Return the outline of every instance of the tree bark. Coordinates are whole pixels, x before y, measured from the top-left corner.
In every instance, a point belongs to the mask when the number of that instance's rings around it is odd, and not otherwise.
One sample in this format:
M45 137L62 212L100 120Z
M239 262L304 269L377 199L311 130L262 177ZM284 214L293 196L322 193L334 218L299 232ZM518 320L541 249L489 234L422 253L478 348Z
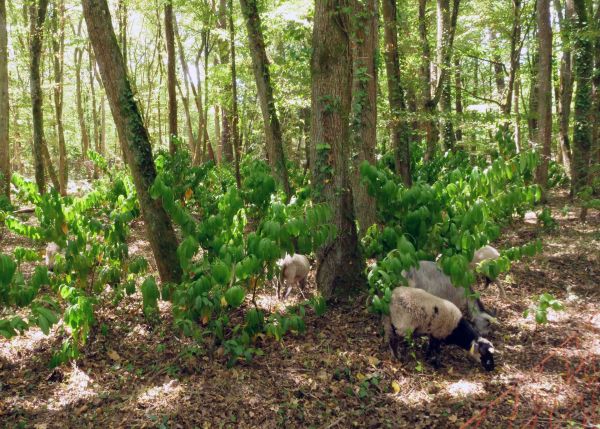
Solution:
M392 125L391 136L392 134L392 144L395 154L396 173L402 177L403 183L407 186L411 186L410 155L410 132L409 125L406 120L406 102L404 89L401 82L400 73L400 66L397 33L397 9L396 0L383 0L384 33L385 49L385 59L388 88L388 96L390 108Z
M511 35L510 60L510 67L508 84L505 101L502 110L505 115L510 115L512 108L513 98L516 99L512 94L516 91L515 86L516 85L515 81L520 65L520 60L523 43L521 40L521 23L522 9L521 0L512 0L513 8L513 21Z
M162 281L167 282L179 282L182 274L176 253L178 244L172 224L160 201L150 198L149 189L155 180L156 172L147 131L144 126L128 80L123 58L113 29L110 14L106 0L83 0L83 9L89 36L93 46L108 99L118 132L126 143L127 159L131 170L148 236Z
M92 107L91 111L92 113L93 148L95 152L99 153L99 142L100 138L99 131L99 122L97 105L96 100L96 88L94 72L95 62L94 54L91 44L88 47L88 72L90 92L90 99ZM93 178L97 179L99 174L97 166L94 163Z
M85 115L83 105L81 68L83 57L83 49L81 46L77 46L74 53L76 86L76 107L80 131L81 136L82 156L83 161L87 160L90 144L89 135L85 119ZM77 36L80 37L83 18L82 17L78 25Z
M46 185L44 173L44 156L43 151L44 139L42 99L42 94L40 70L40 62L42 49L43 29L48 4L48 0L40 0L31 2L29 13L30 11L30 89L32 109L33 129L33 153L36 184L40 193L46 193Z
M58 0L53 3L52 24L53 33L52 38L53 65L54 71L54 107L55 111L59 153L59 191L64 197L67 193L68 177L67 155L64 132L63 117L63 80L64 58L64 51L65 11L64 0Z
M7 22L7 16L5 0L0 0L0 195L3 195L10 200L10 184L11 174L10 155L9 132L9 86L8 63L8 45Z
M369 195L365 186L361 184L360 165L364 160L374 165L377 139L377 81L378 69L376 61L376 56L379 39L378 30L378 12L379 0L367 0L363 2L356 0L354 4L356 15L353 32L354 34L352 46L353 69L352 96L351 140L353 144L353 169L351 177L354 200L354 208L359 227L359 236L364 236L368 228L377 221L375 199Z
M221 120L220 139L222 161L229 163L233 161L233 150L231 128L231 110L229 97L231 97L232 88L229 82L224 85L223 92L227 95L227 99L221 106ZM218 27L225 35L227 32L227 0L220 0L218 15ZM220 58L221 64L228 64L230 61L229 49L227 41L223 40L220 44Z
M592 87L593 65L593 46L591 38L588 34L590 24L585 0L574 0L575 21L574 42L574 71L576 83L574 119L573 151L572 164L572 195L576 196L588 183L588 177L592 143Z
M561 8L560 1L555 0L556 11L559 18L562 53L560 68L560 78L558 103L559 111L559 137L560 151L562 155L563 166L569 175L571 174L571 149L569 129L571 112L571 105L573 93L573 74L571 40L571 35L573 24L573 0L566 0L564 14Z
M550 0L538 0L537 5L538 32L539 54L539 67L538 71L539 85L538 96L539 100L538 109L539 130L538 141L541 151L541 162L537 172L537 183L545 190L547 186L548 176L548 167L551 154L552 122L552 32L550 18Z
M228 0L228 15L229 39L231 60L230 64L231 68L232 103L232 116L231 124L232 140L234 152L234 165L237 188L241 190L241 176L240 172L241 154L241 147L239 137L238 122L239 124L237 92L237 82L235 40L235 30L233 22L233 0Z
M424 127L426 132L426 146L425 161L429 161L434 157L437 147L438 133L437 124L434 117L435 113L435 106L432 99L431 52L430 46L427 37L427 29L426 16L427 0L419 0L419 11L418 15L419 29L419 34L422 52L422 58L420 68L423 103L423 109L425 113Z
M283 187L288 199L291 195L281 128L276 109L270 74L270 65L266 52L260 16L258 12L256 0L239 0L246 23L254 74L263 120L267 153L273 173Z
M364 262L360 254L353 207L353 198L349 178L349 114L351 102L351 56L348 30L350 25L347 13L348 2L343 0L316 1L312 42L313 52L311 61L312 93L311 163L313 182L317 199L329 203L333 213L333 222L337 228L337 236L317 251L317 271L316 278L319 289L325 298L348 296L364 284Z
M175 53L173 5L171 0L167 0L164 7L165 36L167 55L167 62L168 112L169 118L168 122L169 126L169 150L171 154L175 153L176 147L173 138L178 137L177 116L176 71L176 58Z
M531 65L530 70L531 70L529 94L528 131L530 143L531 144L538 141L539 127L539 118L538 114L539 102L539 80L538 76L539 72L539 53L537 50L532 53Z
M454 62L455 64L455 109L459 124L462 119L463 109L462 89L463 81L462 83L461 65L460 58L456 57ZM462 131L459 125L455 131L456 141L462 141Z

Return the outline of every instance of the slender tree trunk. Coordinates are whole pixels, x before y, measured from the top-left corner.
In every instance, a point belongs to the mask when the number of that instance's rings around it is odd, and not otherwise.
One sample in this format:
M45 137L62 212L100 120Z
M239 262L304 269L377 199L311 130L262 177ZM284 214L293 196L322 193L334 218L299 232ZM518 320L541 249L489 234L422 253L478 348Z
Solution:
M461 65L460 58L456 57L455 60L455 88L456 86L455 95L455 108L457 117L460 123L462 117L463 111L462 88L463 83L462 80L461 69ZM462 131L459 125L455 133L457 141L462 141Z
M33 154L36 184L40 193L46 193L46 186L44 172L44 139L42 97L41 79L40 72L40 63L42 48L43 28L48 4L48 0L40 0L38 1L33 1L30 6L30 88L32 108L33 130Z
M360 165L365 161L374 164L377 139L377 81L378 69L376 61L379 38L378 31L378 12L379 0L368 0L363 3L355 0L356 16L353 30L354 36L352 40L353 75L351 131L351 140L353 144L353 170L351 175L352 187L354 198L354 208L359 227L359 236L364 236L368 228L377 221L376 212L376 200L368 194L366 186L361 184Z
M88 47L88 70L90 89L90 99L92 107L91 111L92 113L93 146L94 152L99 152L99 141L100 137L99 132L99 125L98 112L96 100L96 93L95 86L96 88L94 73L95 61L94 54L91 44ZM98 168L94 163L93 176L94 180L98 178Z
M539 127L538 123L539 121L538 111L539 101L539 80L538 76L539 70L539 53L537 50L532 53L531 70L529 96L528 129L530 144L532 145L538 141Z
M231 61L230 63L231 67L232 102L232 119L231 124L232 140L234 152L234 163L236 182L238 189L241 189L241 176L240 172L241 150L238 127L239 119L238 114L237 83L235 41L235 30L233 22L233 0L228 0L228 17L229 37Z
M106 0L82 0L83 9L89 35L92 42L111 109L118 132L126 142L127 158L131 170L148 236L162 281L167 282L180 282L182 274L176 252L178 244L171 222L159 200L152 200L148 190L155 180L156 172L147 131L144 126L128 80L124 63L112 25L110 14Z
M3 195L10 200L10 185L11 173L10 156L9 133L9 100L8 49L7 16L5 0L0 0L0 196Z
M505 76L504 75L505 71L500 54L499 53L496 31L492 29L490 32L490 40L492 48L494 52L493 57L493 61L494 77L496 85L496 90L498 99L503 99L506 88Z
M88 156L88 151L90 147L89 135L85 119L85 115L83 106L82 85L82 81L81 72L83 56L83 49L81 46L77 46L74 53L75 65L76 91L76 107L80 131L81 136L82 156L83 161L86 161ZM81 29L83 18L79 21L77 35L79 38L81 35Z
M565 0L564 18L559 0L555 0L556 9L559 17L562 52L560 67L560 81L558 102L559 110L559 137L560 151L562 155L563 164L568 174L571 175L571 149L569 129L571 112L571 105L573 93L573 74L571 40L571 33L573 25L573 0Z
M574 35L574 72L577 85L575 96L574 125L572 169L572 195L576 196L588 183L588 177L592 143L592 87L593 65L593 46L591 38L588 34L590 24L585 0L574 0L575 22Z
M60 192L63 196L67 194L68 176L68 172L66 148L63 121L63 79L64 57L64 47L65 15L64 0L58 0L53 3L52 24L53 33L52 38L53 63L54 71L54 103L59 153L59 182Z
M522 47L521 36L521 14L522 16L521 0L512 0L513 8L513 21L511 34L510 61L510 67L509 78L505 101L503 107L503 113L508 116L511 113L513 100L513 94L515 91L515 81L520 65L520 60Z
M522 137L520 125L520 114L519 93L521 84L520 83L520 76L516 74L514 82L514 90L513 94L514 102L513 100L514 108L514 126L515 134L514 132L515 143L515 147L516 153L520 153L522 145Z
M221 143L222 161L229 163L233 161L233 152L231 126L231 110L230 101L226 101L221 106ZM218 27L225 35L227 31L227 0L220 0L220 4L218 14ZM220 54L221 64L228 64L230 61L229 49L227 41L220 42ZM223 92L227 94L227 98L231 97L232 89L229 82L224 85Z
M422 59L420 69L422 84L423 108L425 115L424 127L426 132L426 146L425 161L429 161L434 157L437 147L438 134L437 125L435 118L435 105L433 104L431 90L432 81L431 70L431 51L427 36L426 14L427 0L419 0L419 33L422 52Z
M406 108L405 93L400 78L400 66L397 35L397 6L395 0L383 0L383 5L385 52L386 74L387 74L389 101L391 115L392 127L391 133L392 137L392 143L395 153L396 173L401 175L403 181L406 186L411 186L410 157L410 130L408 124L402 116L406 116Z
M167 0L164 7L165 35L167 55L167 66L168 76L167 80L168 94L169 134L169 150L171 154L175 153L176 147L173 138L178 136L177 115L176 73L176 59L175 52L173 7L172 0Z
M185 94L178 83L178 86L184 107L184 111L186 120L186 124L188 143L191 155L195 155L197 149L200 145L200 136L197 142L194 137L190 109L190 86L188 77L189 75L189 69L186 61L182 43L180 37L176 18L173 15L173 20L174 34L177 45L182 72L184 80ZM202 112L199 112L199 117L202 118ZM195 86L192 82L192 87L196 87Z
M353 200L349 177L349 114L351 102L351 56L348 30L350 23L346 11L349 4L344 0L316 1L312 44L313 50L311 65L312 87L312 121L311 144L312 176L315 189L320 198L329 204L333 212L333 221L337 228L337 237L317 251L317 284L325 299L337 296L348 296L364 283L364 262L360 254L353 207Z
M539 67L538 71L539 83L539 90L538 94L539 102L538 108L539 128L539 139L538 143L541 150L541 163L538 169L537 176L537 181L544 191L547 187L548 175L548 166L551 154L552 123L552 32L550 18L550 0L538 0L537 5L538 32L539 52Z
M276 109L269 69L269 62L266 52L262 29L260 16L258 12L256 0L239 0L246 23L254 74L263 120L267 152L272 171L283 187L289 199L291 193L283 144L282 133Z

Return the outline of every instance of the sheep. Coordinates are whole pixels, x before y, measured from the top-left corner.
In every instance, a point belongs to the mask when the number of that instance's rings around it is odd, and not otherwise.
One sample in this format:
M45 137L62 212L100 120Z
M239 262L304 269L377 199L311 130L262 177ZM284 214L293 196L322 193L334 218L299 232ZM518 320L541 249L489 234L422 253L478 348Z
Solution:
M55 260L55 256L60 253L60 248L57 243L51 242L47 244L46 249L45 259L46 267L47 265L49 271L53 271L54 270Z
M291 256L287 253L284 258L279 260L277 263L281 270L277 290L277 297L280 298L280 289L286 280L287 281L288 287L284 295L285 300L291 291L293 285L299 283L302 292L306 284L307 275L310 269L310 264L306 256L299 254L294 254Z
M421 289L398 287L393 290L389 308L390 312L389 316L384 316L383 320L386 340L394 356L398 358L398 347L400 338L408 332L418 336L429 335L429 347L426 355L435 368L439 368L439 350L442 343L449 344L454 344L468 351L472 357L479 356L482 365L486 371L492 371L494 367L494 346L490 341L482 337L464 317L458 307L449 301L436 297Z
M492 313L487 311L480 300L472 298L473 292L472 288L455 287L452 283L450 277L446 275L436 263L431 261L420 261L418 268L414 267L401 274L407 279L409 287L423 290L435 296L449 301L456 305L467 318L473 322L476 328L481 334L486 335L490 333L490 324L497 322Z
M470 264L470 268L474 269L481 263L488 260L497 260L501 256L498 250L492 246L487 245L480 248L474 252L474 256ZM506 298L506 293L503 287L499 283L498 286L502 298ZM487 276L483 276L485 277L485 288L489 288L487 287L494 281Z

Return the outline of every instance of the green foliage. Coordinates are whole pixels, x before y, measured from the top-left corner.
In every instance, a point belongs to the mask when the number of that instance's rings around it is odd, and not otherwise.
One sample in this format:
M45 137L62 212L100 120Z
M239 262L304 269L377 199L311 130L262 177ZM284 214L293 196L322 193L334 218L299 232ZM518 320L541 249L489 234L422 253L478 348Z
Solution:
M376 167L367 163L361 164L361 176L370 194L376 198L381 226L375 225L368 230L362 242L366 256L376 258L377 262L368 273L372 311L387 314L391 290L405 282L402 272L417 264L419 260L432 260L441 255L440 265L455 285L465 287L473 283L475 277L470 264L475 250L497 238L501 227L506 224L516 215L522 214L540 199L540 189L531 183L538 160L536 153L522 153L511 158L496 158L488 167L471 166L459 156L448 156L445 163L439 160L426 175L429 179L436 178L432 185L418 182L410 188L405 187L383 167ZM510 268L510 261L506 256L498 260L484 264L478 269L493 278ZM512 251L513 257L517 255L518 251Z
M537 306L533 311L535 311L535 317L536 323L541 324L547 323L547 317L549 308L555 311L560 311L564 309L563 305L552 295L548 293L544 293L539 296ZM526 316L533 310L527 309L524 313L524 317L528 317Z
M185 273L183 282L163 292L163 297L172 301L175 323L187 335L200 339L208 335L213 336L216 342L222 344L231 365L240 360L248 362L259 350L252 346L255 336L262 332L278 340L287 332L303 332L304 307L299 313L270 315L265 322L263 313L255 309L245 309L244 304L248 295L254 294L257 288L273 279L277 271L276 262L287 253L310 253L334 236L335 228L330 224L331 210L323 205L315 205L304 199L293 199L293 203L285 204L268 167L264 162L249 160L243 162L244 181L240 190L233 186L232 176L210 164L199 167L193 179L177 178L179 173L170 170L176 165L187 167L190 159L179 153L173 157L162 153L158 177L150 190L153 197L161 199L164 207L175 223L181 227L184 237L177 251L180 264ZM245 324L231 321L230 312L242 307L247 314ZM325 309L325 303L316 299L309 304L320 315ZM177 184L187 181L183 187Z

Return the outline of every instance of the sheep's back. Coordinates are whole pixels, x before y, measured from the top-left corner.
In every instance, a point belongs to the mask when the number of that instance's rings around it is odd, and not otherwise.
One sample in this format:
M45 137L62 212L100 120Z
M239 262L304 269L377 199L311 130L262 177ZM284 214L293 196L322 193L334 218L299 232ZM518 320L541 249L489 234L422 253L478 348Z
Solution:
M435 296L449 301L456 305L462 312L466 313L469 311L467 298L465 289L461 287L457 288L451 282L450 277L445 274L435 262L429 261L419 261L419 268L413 267L405 273L405 277L407 278L409 287L423 290Z
M441 339L446 338L454 329L458 324L462 316L458 307L451 302L437 297L423 290L413 288L399 287L393 290L390 305L390 315L391 321L398 334L403 335L409 328L415 335L424 334L431 335L436 338Z

